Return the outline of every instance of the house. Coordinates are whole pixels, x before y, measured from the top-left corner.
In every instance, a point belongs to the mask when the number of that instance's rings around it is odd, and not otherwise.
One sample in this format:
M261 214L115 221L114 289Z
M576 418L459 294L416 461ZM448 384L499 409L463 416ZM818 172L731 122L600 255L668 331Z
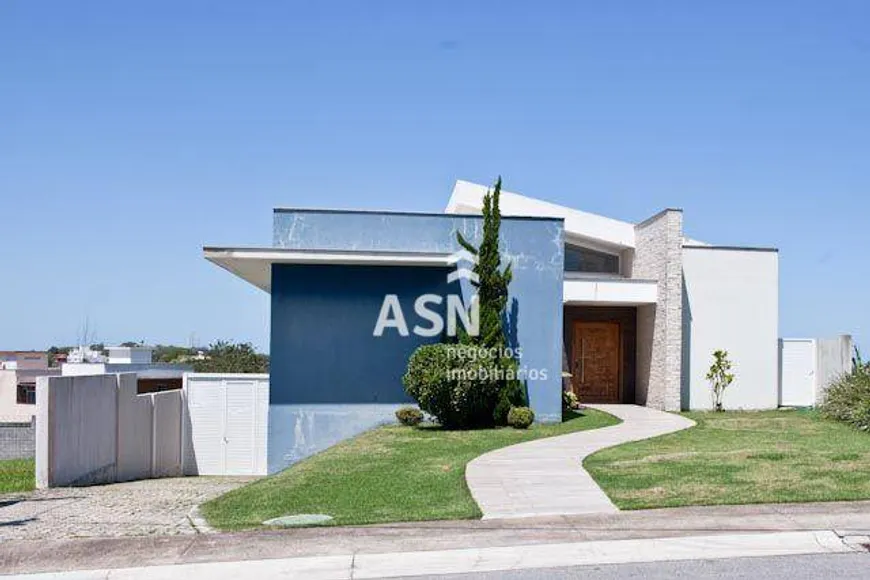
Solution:
M193 371L192 365L168 363L152 363L153 347L141 345L139 346L110 346L106 348L107 355L93 351L88 352L83 348L70 353L69 361L61 365L61 375L69 376L95 375L113 373L137 373L138 394L181 389L183 382L183 373Z
M638 223L621 221L502 191L501 253L513 268L507 319L510 345L516 350L532 407L539 422L560 420L563 371L571 374L570 385L583 402L634 403L671 411L711 408L711 397L705 376L715 349L727 349L738 377L724 401L729 408L766 409L779 405L778 294L779 253L773 248L710 245L684 235L682 210L668 208ZM485 186L458 181L443 214L293 209L274 209L272 246L259 248L205 247L204 257L271 295L271 374L268 443L269 472L274 472L305 456L391 418L396 407L409 402L401 381L410 354L420 345L440 340L454 295L469 305L472 290L455 235L461 233L474 244L480 241Z
M0 351L0 423L9 422L30 422L36 412L36 399L35 395L36 379L41 376L52 376L61 374L59 368L49 368L47 353L35 351Z
M13 370L43 369L48 367L48 354L40 351L0 351L0 369Z

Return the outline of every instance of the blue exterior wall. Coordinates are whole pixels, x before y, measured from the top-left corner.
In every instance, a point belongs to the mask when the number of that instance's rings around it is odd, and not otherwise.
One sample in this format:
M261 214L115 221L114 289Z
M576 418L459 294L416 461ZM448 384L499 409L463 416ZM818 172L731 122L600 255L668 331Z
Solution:
M438 337L426 339L411 333L404 338L394 329L386 329L381 337L372 336L385 294L397 294L409 327L414 325L414 300L421 294L432 293L444 296L450 291L446 278L451 269L383 266L286 265L273 265L272 277L270 378L274 386L270 391L270 405L321 403L413 403L404 390L401 380L412 352L421 344L439 341Z
M269 472L274 472L329 445L393 418L393 411L406 400L400 380L409 355L423 339L414 335L399 337L395 329L387 329L379 339L371 335L385 294L398 294L410 328L414 325L413 300L420 294L457 292L446 285L446 270L439 268L395 267L299 266L280 265L273 267L269 436ZM514 277L509 289L508 326L512 345L521 348L520 367L528 373L527 385L531 404L539 421L561 420L563 225L558 218L502 218L501 249L503 259L513 264ZM481 241L482 217L476 216L300 210L276 210L274 216L273 246L287 249L423 252L451 253L460 249L455 234L460 231L472 244ZM465 284L462 291L467 301L471 288Z

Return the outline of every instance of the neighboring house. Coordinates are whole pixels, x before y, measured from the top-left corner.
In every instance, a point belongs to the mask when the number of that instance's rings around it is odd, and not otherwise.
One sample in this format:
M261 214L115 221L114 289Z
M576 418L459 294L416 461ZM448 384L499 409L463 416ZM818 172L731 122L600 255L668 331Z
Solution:
M0 351L0 369L13 370L43 369L48 367L48 354L40 351Z
M36 415L36 400L35 392L37 376L55 376L60 374L60 369L54 368L0 370L0 423L7 422L28 422Z
M91 347L82 345L71 349L68 354L65 362L76 364L83 363L96 363L105 362L107 357L102 351L93 349Z
M37 351L0 351L0 422L29 422L35 414L35 392L36 378L40 376L60 375L60 368L49 368L47 352Z
M710 245L684 236L682 210L667 209L639 223L623 222L519 195L502 192L501 252L514 269L507 316L510 345L521 350L520 365L538 421L556 421L561 415L562 372L569 371L571 387L583 402L636 403L670 411L711 408L710 390L705 377L714 349L728 349L737 378L724 399L729 408L764 409L778 406L778 253L776 249ZM461 294L467 303L472 291L467 281L447 279L456 267L450 256L457 251L456 232L478 244L482 225L480 214L486 187L459 180L443 214L291 209L275 209L272 248L204 248L206 258L271 294L271 374L268 453L270 472L389 418L398 405L409 402L401 381L410 354L421 344L441 339L387 326L379 336L375 328L388 296L394 296L408 328L429 326L429 319L414 314L419 296ZM430 307L443 315L447 299Z
M185 364L153 363L152 359L153 347L147 346L126 347L122 346L111 346L106 348L108 355L100 357L100 362L66 362L61 367L63 376L74 376L95 375L111 373L137 373L138 394L181 389L183 382L183 373L193 371L192 365ZM70 357L77 361L93 359L93 355Z

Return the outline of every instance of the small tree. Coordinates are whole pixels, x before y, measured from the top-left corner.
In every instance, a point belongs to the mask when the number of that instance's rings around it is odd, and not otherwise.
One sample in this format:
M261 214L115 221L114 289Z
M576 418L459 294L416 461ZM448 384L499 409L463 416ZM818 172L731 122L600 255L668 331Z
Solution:
M711 385L714 408L715 411L720 412L724 410L722 400L725 390L733 381L735 377L731 372L732 364L728 357L727 351L719 349L713 352L713 362L706 376Z
M198 372L221 373L269 373L269 357L256 351L251 343L235 343L227 341L219 340L210 345L207 351L207 357L203 360L194 361L194 370Z

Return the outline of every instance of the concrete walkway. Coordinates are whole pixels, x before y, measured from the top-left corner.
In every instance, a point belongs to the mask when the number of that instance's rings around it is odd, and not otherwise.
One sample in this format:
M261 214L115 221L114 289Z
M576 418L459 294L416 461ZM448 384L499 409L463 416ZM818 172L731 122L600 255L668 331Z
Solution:
M599 450L628 442L646 439L692 427L694 422L681 416L635 405L588 405L620 418L623 422L619 425L527 442L500 449L483 455L470 462L466 469L466 481L474 498L482 510L484 519L492 519L604 513L618 512L617 508L581 465L585 457Z

